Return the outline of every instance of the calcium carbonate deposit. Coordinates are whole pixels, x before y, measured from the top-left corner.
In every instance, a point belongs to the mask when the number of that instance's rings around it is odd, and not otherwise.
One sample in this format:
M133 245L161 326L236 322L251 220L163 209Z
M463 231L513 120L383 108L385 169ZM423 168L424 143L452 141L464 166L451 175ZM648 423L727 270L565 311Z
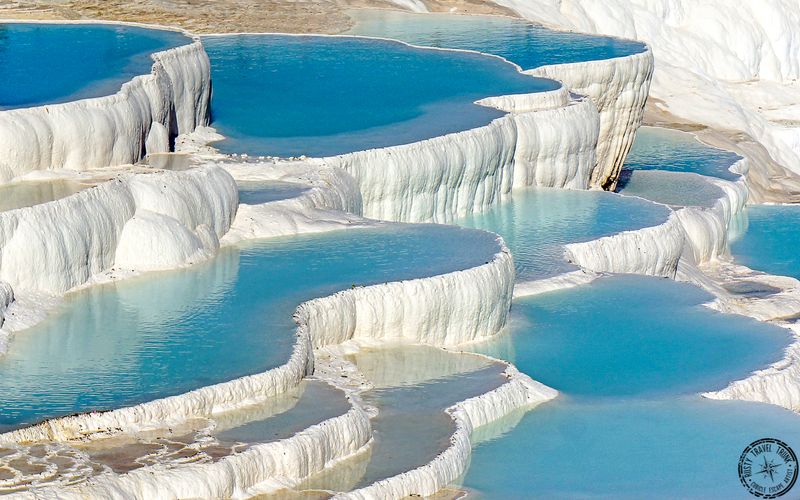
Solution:
M791 498L791 465L777 475L737 477L737 460L748 444L766 436L800 449L800 264L791 251L798 221L792 206L752 206L763 201L795 201L800 191L796 88L800 11L790 0L774 0L732 9L723 2L651 1L496 0L500 6L525 18L431 14L424 2L394 2L411 12L360 9L347 12L354 24L345 35L193 34L169 28L112 23L13 22L0 25L0 55L8 55L0 87L0 493L20 498L247 498L267 496L372 499L440 496L447 498L746 498L757 480Z

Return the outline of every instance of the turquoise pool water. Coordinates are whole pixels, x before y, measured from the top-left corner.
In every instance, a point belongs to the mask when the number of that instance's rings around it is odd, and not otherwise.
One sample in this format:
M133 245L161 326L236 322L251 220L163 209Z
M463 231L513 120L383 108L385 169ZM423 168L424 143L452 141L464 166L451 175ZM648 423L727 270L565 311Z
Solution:
M309 187L294 183L277 181L237 181L240 203L253 205L293 198L298 196L309 189Z
M731 243L731 251L736 261L754 269L771 274L790 276L800 279L800 256L797 249L800 248L800 206L786 205L762 205L747 207L743 215L746 222L746 231Z
M707 181L704 177L691 173L654 170L623 170L616 191L628 196L638 196L655 202L667 204L674 208L693 206L711 208L724 194L722 189Z
M223 250L218 258L191 268L94 287L69 295L60 310L38 326L16 335L6 356L0 359L0 430L8 430L51 417L92 410L111 409L174 394L278 366L287 360L294 341L293 311L300 302L353 286L428 276L480 265L499 250L493 234L438 225L389 225L383 228L336 232L322 235L266 240L243 247Z
M191 39L178 32L117 25L91 24L50 24L0 23L0 65L3 69L3 77L0 81L0 110L64 102L79 99L113 94L126 82L136 76L150 73L153 62L150 54L189 43Z
M524 416L510 432L498 439L482 443L475 450L463 485L475 490L475 498L500 499L524 498L551 499L652 499L754 499L741 485L737 473L738 460L745 447L755 440L765 437L777 437L797 449L800 444L800 421L798 416L778 407L753 403L700 400L699 396L652 401L639 401L588 403L562 398L538 407ZM796 498L793 490L785 497Z
M499 111L473 104L479 98L496 95L538 92L558 88L554 81L523 76L512 66L498 59L475 54L411 48L401 43L345 37L267 35L204 37L204 44L211 60L214 89L212 101L213 124L227 139L215 145L226 152L282 156L324 156L407 143L483 125L502 115Z
M739 316L720 314L702 306L711 296L694 286L665 279L625 275L599 279L585 286L515 300L513 306L512 338L513 352L504 352L504 342L500 340L500 348L488 343L481 351L501 355L538 381L574 396L595 397L654 397L666 394L690 394L724 387L729 381L744 377L754 369L766 366L782 357L784 349L791 341L787 330Z
M462 484L486 498L748 498L737 477L737 463L742 450L755 439L770 435L800 447L800 418L788 411L769 405L703 400L693 394L723 386L779 359L790 338L785 330L737 316L720 314L699 305L710 297L694 287L664 279L615 275L584 286L514 301L510 343L499 340L481 347L481 351L511 359L526 374L562 392L560 398L525 414L500 437L478 444ZM504 429L503 421L493 424Z
M658 127L643 127L638 129L633 145L625 161L624 168L636 170L662 170L680 172L692 172L704 175L730 180L735 180L740 177L727 169L741 158L734 153L711 147L700 142L690 133Z
M609 193L545 189L528 189L513 192L512 197L479 213L470 215L456 222L460 225L492 231L501 235L514 256L519 281L549 277L576 269L563 258L564 244L590 240L627 230L631 230L660 224L667 219L669 212L667 208L642 200L614 195Z
M358 35L392 38L417 45L472 50L501 56L517 64L524 69L531 69L544 65L608 59L642 52L646 49L643 43L614 38L556 31L534 25L519 19L499 16L467 16L435 13L422 15L386 10L355 10L348 13L356 23L347 33Z

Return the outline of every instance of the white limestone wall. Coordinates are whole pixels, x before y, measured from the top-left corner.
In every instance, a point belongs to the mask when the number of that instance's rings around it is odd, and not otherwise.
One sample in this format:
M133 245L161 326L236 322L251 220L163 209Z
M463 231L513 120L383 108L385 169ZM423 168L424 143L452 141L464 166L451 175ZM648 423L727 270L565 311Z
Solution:
M62 169L79 170L134 163L144 158L145 154L168 151L170 143L178 134L191 132L198 126L208 124L211 85L210 80L210 63L200 41L195 41L186 45L154 54L151 74L139 76L128 82L114 95L36 107L0 111L0 184L35 170Z
M322 159L325 165L343 169L353 177L360 189L364 216L377 219L410 222L446 222L495 203L514 188L538 186L585 189L594 163L599 123L596 109L589 99L575 99L562 106L552 107L564 97L562 93L554 93L539 101L502 98L488 102L502 106L526 110L499 118L485 126L409 144L346 154ZM530 110L535 106L544 106L542 110Z
M768 162L751 165L755 171L768 173L770 178L760 186L766 198L777 198L785 188L792 189L795 202L797 194L797 176L800 172L800 89L800 64L796 55L800 50L800 35L796 29L800 22L800 12L796 0L769 0L732 3L726 0L537 0L494 0L500 5L510 8L526 18L554 28L639 39L651 46L657 67L650 95L659 101L656 107L683 120L751 137L761 144L773 159L785 169L784 173L773 172ZM796 179L785 183L787 173Z
M182 172L161 172L149 174L124 175L60 200L27 208L0 213L0 281L6 282L17 292L42 292L58 295L87 282L92 276L116 266L129 271L143 271L181 266L214 254L219 244L218 239L226 233L235 215L238 202L238 192L232 177L219 167L209 167Z
M90 481L74 487L45 489L19 494L18 498L57 499L80 499L84 498L129 499L248 498L262 490L294 483L358 452L368 445L372 437L369 418L361 408L353 407L349 412L312 426L286 439L252 446L246 450L211 463L185 465L169 469L146 467L122 475L108 474L97 476Z
M735 215L743 209L747 201L748 191L743 177L734 182L706 177L706 182L712 182L721 188L724 195L715 201L713 208L685 207L673 212L663 224L634 231L629 231L587 242L566 245L566 256L568 260L587 270L596 272L631 273L675 278L681 262L696 266L712 262L728 253L728 229ZM745 169L747 160L740 160L731 170L738 171Z
M574 92L590 97L599 111L600 128L596 154L597 164L592 170L589 186L611 190L615 188L625 158L632 145L636 130L641 123L654 69L653 53L648 49L644 52L627 56L603 60L563 64L549 65L525 71L528 74L550 78L561 81Z

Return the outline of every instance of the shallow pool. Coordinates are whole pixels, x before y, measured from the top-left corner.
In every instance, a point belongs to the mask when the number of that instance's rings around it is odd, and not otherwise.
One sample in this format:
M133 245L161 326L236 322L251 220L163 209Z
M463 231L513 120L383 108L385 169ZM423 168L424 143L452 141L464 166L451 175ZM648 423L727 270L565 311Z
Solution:
M590 397L652 397L668 394L688 394L723 388L729 381L745 377L755 369L764 367L783 357L783 350L792 340L787 330L739 316L722 314L702 306L711 296L694 286L665 279L627 275L602 278L583 286L515 300L512 309L511 335L513 347L509 350L504 338L481 346L480 351L501 356L535 379L570 395Z
M295 183L276 181L237 181L240 203L255 205L297 197L309 189L309 187Z
M800 246L800 206L792 205L761 205L747 207L742 217L746 222L746 231L731 243L731 251L736 261L756 270L776 275L784 275L800 279L800 256L797 251Z
M76 412L115 408L179 393L275 367L287 360L295 339L292 315L299 302L355 286L428 276L481 265L499 249L493 234L438 225L390 225L378 229L343 231L313 236L273 239L223 251L212 261L182 270L161 273L90 288L68 296L63 307L38 326L15 335L8 354L0 360L0 430L7 430L48 418Z
M559 398L520 417L520 411L480 432L491 437L477 444L463 484L482 498L748 498L737 477L737 463L743 448L757 439L768 436L784 440L796 449L800 444L800 416L771 405L704 400L692 393L719 388L781 358L783 349L791 340L786 330L741 317L717 313L699 305L710 297L695 287L663 279L629 276L603 278L585 286L514 301L510 340L485 344L480 351L512 359L519 369L562 393Z
M499 204L488 208L483 212L470 215L456 222L460 225L496 232L502 236L514 256L519 281L551 277L577 268L564 260L564 244L586 241L628 230L638 229L663 223L669 217L669 209L643 200L615 195L610 193L545 189L526 189L513 192L512 196Z
M476 16L427 13L423 15L387 10L355 10L348 13L355 20L355 25L346 33L358 35L392 38L416 45L473 50L501 56L517 64L524 69L532 69L544 65L608 59L643 52L646 47L640 42L605 37L551 30L522 20L503 16Z
M616 191L627 196L637 196L652 201L668 205L675 209L688 206L711 208L724 194L721 188L713 184L701 176L693 173L676 172L656 170L622 170Z
M78 183L73 181L61 180L46 181L26 181L3 185L0 186L0 212L32 206L57 200L69 196L89 187L88 185Z
M739 176L729 171L729 167L740 159L737 154L709 146L700 142L690 133L664 128L643 126L638 129L634 142L624 164L624 169L659 170L682 172L690 172L730 180L737 180Z
M150 54L190 43L191 39L179 32L109 24L0 23L0 65L3 69L3 77L0 81L0 110L65 102L79 99L109 95L118 91L122 84L139 75L149 74L153 63Z
M740 483L737 472L740 455L751 442L764 437L775 437L798 449L800 445L800 417L779 407L754 403L701 400L698 396L654 401L585 403L562 398L538 407L524 416L519 424L501 438L482 443L474 449L470 467L462 484L475 490L475 498L503 499L514 498L570 499L581 498L626 499L656 498L667 499L753 499ZM491 425L503 426L503 421Z
M211 60L214 89L212 104L213 124L227 139L214 145L225 152L281 156L324 156L407 143L481 126L502 115L500 111L472 104L486 96L538 92L558 88L557 82L521 75L514 67L498 59L475 54L411 48L403 43L345 37L270 35L239 35L203 38L204 44Z

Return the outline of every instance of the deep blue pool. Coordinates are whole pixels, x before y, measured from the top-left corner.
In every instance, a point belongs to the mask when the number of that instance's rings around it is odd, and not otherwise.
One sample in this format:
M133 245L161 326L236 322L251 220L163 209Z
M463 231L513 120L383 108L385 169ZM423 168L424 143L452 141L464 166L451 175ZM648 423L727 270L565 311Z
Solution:
M742 217L746 219L746 231L737 239L731 243L731 251L736 261L754 269L771 274L789 276L800 279L800 256L797 251L800 246L800 206L792 205L761 205L747 207Z
M577 269L564 260L564 244L586 241L628 230L638 229L663 223L670 214L667 208L640 199L624 197L602 192L594 192L548 189L526 189L513 192L510 198L479 213L470 215L456 222L460 225L496 232L502 236L514 256L519 281L549 277Z
M500 56L519 65L522 69L530 69L545 65L608 59L643 52L646 47L640 42L584 34L555 31L518 19L499 16L474 16L430 13L422 15L386 10L357 10L349 13L356 23L348 34L391 38L404 41L415 45L473 50Z
M499 250L494 235L485 232L430 225L410 226L392 225L383 228L337 232L323 235L265 240L241 248L227 249L212 261L186 269L94 287L69 295L62 308L39 325L16 335L6 356L0 359L0 430L8 430L50 417L91 410L110 409L175 394L278 366L287 360L294 341L293 311L300 302L355 286L428 276L480 265Z
M473 104L477 100L487 96L537 92L558 88L554 81L523 76L512 66L498 59L475 54L411 48L401 43L345 37L269 35L240 35L203 38L212 63L213 95L213 124L227 139L215 145L226 152L281 156L324 156L407 143L481 126L502 115L499 111Z
M0 65L4 74L0 81L0 110L65 102L79 99L109 95L118 91L122 84L136 76L150 73L153 63L150 54L192 42L189 38L178 32L119 25L89 24L76 24L0 23Z
M704 175L730 180L737 180L739 176L729 171L729 167L741 158L735 153L711 147L700 142L690 133L658 127L640 127L637 131L635 140L625 162L624 168L634 170L662 170L678 172L692 172Z

